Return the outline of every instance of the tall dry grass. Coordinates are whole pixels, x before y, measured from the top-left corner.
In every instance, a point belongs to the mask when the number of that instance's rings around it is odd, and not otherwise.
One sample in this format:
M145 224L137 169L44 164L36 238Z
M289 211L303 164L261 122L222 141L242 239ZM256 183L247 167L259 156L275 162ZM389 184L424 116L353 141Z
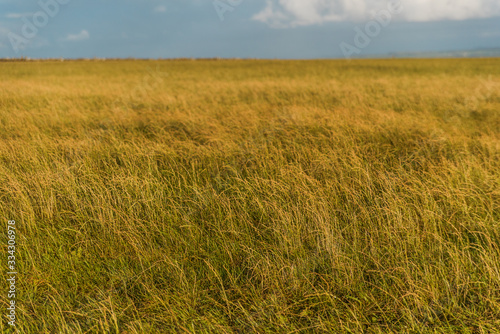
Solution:
M17 220L19 241L18 324L19 333L431 333L493 333L500 330L500 59L472 60L268 61L151 61L0 63L0 217ZM2 322L1 332L10 332L7 324ZM5 310L7 294L0 295Z

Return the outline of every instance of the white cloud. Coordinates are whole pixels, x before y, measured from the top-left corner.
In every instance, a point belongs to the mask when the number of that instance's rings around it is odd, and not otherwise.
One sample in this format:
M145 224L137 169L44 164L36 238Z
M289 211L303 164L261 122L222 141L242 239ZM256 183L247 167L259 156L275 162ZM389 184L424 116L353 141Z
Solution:
M159 13L163 13L167 11L167 10L166 6L162 5L160 5L154 8L154 12Z
M426 21L449 20L462 20L476 18L483 18L492 17L500 15L500 2L497 0L456 0L452 1L442 0L408 0L403 2L405 7L404 14L410 21Z
M80 33L76 34L68 34L66 38L64 39L67 41L79 41L86 40L90 38L90 36L87 30L82 30Z
M18 19L23 17L32 15L32 13L9 13L5 15L6 18L11 19Z
M370 20L378 11L386 9L392 5L400 3L403 11L396 16L398 20L422 22L426 21L449 20L459 20L500 16L500 0L494 0L391 0L268 0L265 9L253 16L254 20L263 22L273 27L279 28L312 25L327 22Z

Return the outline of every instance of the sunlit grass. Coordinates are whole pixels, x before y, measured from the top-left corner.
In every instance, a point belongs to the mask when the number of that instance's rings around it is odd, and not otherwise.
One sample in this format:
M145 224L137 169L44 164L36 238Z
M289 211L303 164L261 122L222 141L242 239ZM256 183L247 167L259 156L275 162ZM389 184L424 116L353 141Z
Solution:
M305 332L334 333L492 333L500 330L500 59L478 60L278 61L149 61L0 63L0 217L17 220L19 231L18 331L22 333L277 333ZM0 295L5 311L7 294ZM9 332L4 320L1 331Z

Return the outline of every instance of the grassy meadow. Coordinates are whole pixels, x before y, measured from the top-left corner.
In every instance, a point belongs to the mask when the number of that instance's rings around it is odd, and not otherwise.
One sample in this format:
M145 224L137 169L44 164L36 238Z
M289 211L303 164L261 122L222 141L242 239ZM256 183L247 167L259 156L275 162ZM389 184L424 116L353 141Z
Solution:
M0 62L0 216L2 220L3 269L7 267L7 220L17 221L17 333L500 333L500 59L469 60L412 60L296 61L235 60ZM7 282L0 297L2 334L14 332L7 323Z

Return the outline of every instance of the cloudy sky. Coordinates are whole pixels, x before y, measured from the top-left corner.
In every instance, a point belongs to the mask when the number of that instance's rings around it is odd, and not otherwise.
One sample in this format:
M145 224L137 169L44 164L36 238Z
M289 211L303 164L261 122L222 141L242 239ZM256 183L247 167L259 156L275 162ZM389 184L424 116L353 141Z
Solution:
M122 0L0 0L0 57L26 56L35 58L56 57L74 58L79 57L134 57L157 58L187 57L293 58L331 58L379 55L401 52L428 52L496 48L500 48L500 0Z

